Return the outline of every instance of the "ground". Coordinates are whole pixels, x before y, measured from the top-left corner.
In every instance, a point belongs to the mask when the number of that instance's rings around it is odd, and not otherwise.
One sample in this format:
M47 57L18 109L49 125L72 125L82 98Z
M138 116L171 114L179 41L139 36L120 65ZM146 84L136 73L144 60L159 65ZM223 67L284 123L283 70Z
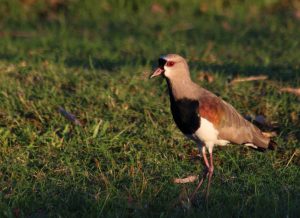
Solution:
M279 91L284 87L300 87L300 45L299 41L300 9L296 1L237 1L216 0L212 1L155 1L95 1L47 1L38 3L34 1L2 0L0 7L0 217L7 217L159 217L209 217L297 217L300 213L300 104L297 95ZM231 103L241 114L251 116L263 115L269 126L265 131L276 131L277 135L274 139L278 144L278 150L262 153L236 144L214 150L215 169L209 201L205 202L201 191L193 205L186 200L197 184L173 184L174 178L200 174L204 167L201 159L197 157L197 146L181 134L172 120L166 84L162 79L148 80L149 76L155 66L159 56L168 53L177 53L187 58L193 79L199 84ZM265 74L269 79L260 81L229 83L235 77L245 77ZM81 125L75 125L63 116L59 107L75 115ZM203 81L203 74L209 75L209 79Z

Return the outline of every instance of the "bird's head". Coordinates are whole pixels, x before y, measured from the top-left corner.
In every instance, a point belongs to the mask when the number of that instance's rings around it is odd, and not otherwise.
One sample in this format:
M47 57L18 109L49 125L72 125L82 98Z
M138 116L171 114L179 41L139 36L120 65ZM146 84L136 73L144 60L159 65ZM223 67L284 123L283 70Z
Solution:
M190 78L189 70L188 67L187 63L185 59L179 55L175 54L169 54L165 56L161 56L158 60L158 67L153 73L150 78L156 77L157 76L162 75L171 80L175 78L179 79L182 78Z

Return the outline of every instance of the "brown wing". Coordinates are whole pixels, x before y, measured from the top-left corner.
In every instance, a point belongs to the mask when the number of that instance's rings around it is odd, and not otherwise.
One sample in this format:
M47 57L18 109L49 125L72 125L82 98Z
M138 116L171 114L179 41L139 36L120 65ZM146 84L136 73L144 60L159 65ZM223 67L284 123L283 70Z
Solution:
M227 140L233 143L240 144L251 143L261 148L267 148L270 141L270 139L266 137L262 134L260 130L251 123L243 118L232 106L218 97L206 90L204 90L200 98L200 116L208 120L213 123L215 127L219 132L219 138L223 140Z

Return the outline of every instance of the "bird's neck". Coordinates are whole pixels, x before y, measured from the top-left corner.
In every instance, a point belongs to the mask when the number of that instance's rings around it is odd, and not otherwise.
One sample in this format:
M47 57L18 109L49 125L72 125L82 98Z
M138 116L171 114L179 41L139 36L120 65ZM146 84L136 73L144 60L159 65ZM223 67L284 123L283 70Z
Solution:
M167 83L169 92L171 98L174 98L174 100L183 99L183 98L192 99L198 99L197 93L199 93L197 91L200 87L196 84L189 78L176 78L172 79L166 78Z

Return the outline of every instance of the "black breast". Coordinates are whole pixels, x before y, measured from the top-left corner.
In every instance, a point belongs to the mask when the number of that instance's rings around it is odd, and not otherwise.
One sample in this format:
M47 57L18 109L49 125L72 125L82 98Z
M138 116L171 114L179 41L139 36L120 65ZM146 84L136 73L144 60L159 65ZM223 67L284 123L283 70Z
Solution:
M195 100L185 99L179 99L181 100L173 101L171 99L171 109L174 120L178 128L185 134L193 134L200 126L200 118L198 114L199 102Z
M169 90L171 106L171 109L174 120L178 128L185 134L193 134L200 126L200 116L198 112L199 110L199 101L191 99L185 98L175 100L175 99L172 92L169 81L168 82Z

